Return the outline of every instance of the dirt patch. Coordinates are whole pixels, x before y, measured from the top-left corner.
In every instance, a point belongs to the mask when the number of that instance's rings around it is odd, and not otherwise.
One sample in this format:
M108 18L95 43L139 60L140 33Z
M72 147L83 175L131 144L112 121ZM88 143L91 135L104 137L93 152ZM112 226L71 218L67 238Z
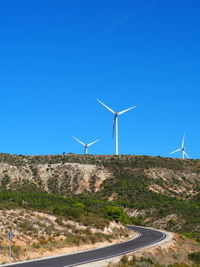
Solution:
M177 262L182 262L190 265L191 263L188 259L188 254L193 252L197 252L200 251L200 247L198 243L192 240L181 235L175 234L173 234L173 239L168 242L149 248L144 249L134 253L135 254L131 254L134 255L138 258L144 257L145 258L149 258L153 259L154 262L162 264L164 266L168 266L169 264L173 264Z
M195 189L198 183L199 185L200 183L200 173L186 172L162 168L151 168L147 170L145 170L145 174L154 181L149 186L149 190L150 190L157 193L171 195L182 194L182 198L184 195L184 198L190 197L195 195L198 193Z

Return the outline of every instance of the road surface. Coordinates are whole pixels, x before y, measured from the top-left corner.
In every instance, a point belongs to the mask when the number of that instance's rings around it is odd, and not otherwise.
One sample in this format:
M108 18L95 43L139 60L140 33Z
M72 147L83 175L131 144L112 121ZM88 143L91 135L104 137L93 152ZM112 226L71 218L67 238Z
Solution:
M55 257L50 258L46 258L38 260L30 261L15 263L16 264L0 265L0 266L4 266L9 267L7 266L26 267L62 267L77 266L85 263L97 261L129 253L130 252L135 251L141 248L149 246L158 242L165 239L166 235L162 232L157 230L136 226L128 226L128 228L139 233L139 236L135 239L124 242L118 244L100 248L87 251L83 252L76 253Z

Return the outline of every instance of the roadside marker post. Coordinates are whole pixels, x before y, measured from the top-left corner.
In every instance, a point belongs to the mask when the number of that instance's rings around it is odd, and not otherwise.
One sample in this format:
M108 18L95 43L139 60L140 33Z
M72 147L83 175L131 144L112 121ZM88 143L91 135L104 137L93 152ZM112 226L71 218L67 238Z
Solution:
M9 240L9 263L11 261L12 257L12 240L14 236L13 232L12 231L12 230L8 232L7 237Z

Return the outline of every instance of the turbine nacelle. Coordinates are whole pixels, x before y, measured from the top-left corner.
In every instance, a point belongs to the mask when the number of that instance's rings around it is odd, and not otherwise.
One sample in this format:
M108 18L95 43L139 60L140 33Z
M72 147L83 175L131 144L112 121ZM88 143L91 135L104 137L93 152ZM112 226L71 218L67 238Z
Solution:
M185 156L189 158L189 157L185 151L184 141L185 137L185 133L183 136L182 143L182 144L181 148L178 149L170 153L171 154L175 153L179 151L183 152L182 153L182 158L184 159Z
M136 107L137 106L133 106L125 110L118 112L116 112L102 102L98 99L97 100L97 101L112 113L114 114L113 127L113 137L115 132L115 154L118 155L118 116Z

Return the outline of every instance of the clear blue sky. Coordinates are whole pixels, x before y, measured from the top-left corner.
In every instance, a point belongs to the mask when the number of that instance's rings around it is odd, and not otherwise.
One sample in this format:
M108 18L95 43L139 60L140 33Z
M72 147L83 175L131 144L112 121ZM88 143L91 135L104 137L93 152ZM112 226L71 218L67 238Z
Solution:
M119 117L119 153L124 154L169 156L169 152L180 147L183 133L186 133L186 151L191 158L200 158L200 126L199 122L200 80L200 2L196 0L84 0L67 1L63 0L7 0L0 3L0 110L1 117L0 152L33 155L42 154L58 154L64 152L82 153L84 148L70 136L75 136L87 143L99 138L100 142L90 147L89 152L95 154L112 154L114 150L114 141L112 137L112 114L97 102L96 97L118 112L133 105L138 107Z

